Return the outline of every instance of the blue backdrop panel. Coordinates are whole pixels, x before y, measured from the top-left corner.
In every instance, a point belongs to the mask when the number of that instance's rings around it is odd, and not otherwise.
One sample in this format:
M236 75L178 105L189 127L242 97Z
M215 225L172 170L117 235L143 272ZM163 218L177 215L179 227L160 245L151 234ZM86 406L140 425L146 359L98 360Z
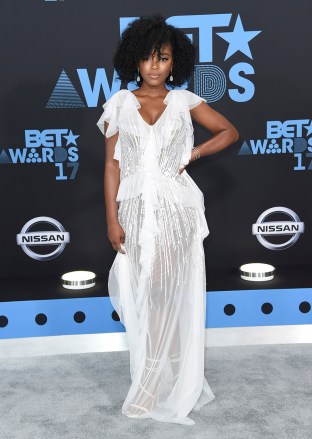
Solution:
M44 336L67 335L72 334L124 332L124 328L112 306L108 297L98 298L68 299L18 302L7 302L0 305L0 338L14 338ZM206 328L285 325L297 325L312 324L311 311L312 289L269 290L254 290L214 292L207 293L207 309Z

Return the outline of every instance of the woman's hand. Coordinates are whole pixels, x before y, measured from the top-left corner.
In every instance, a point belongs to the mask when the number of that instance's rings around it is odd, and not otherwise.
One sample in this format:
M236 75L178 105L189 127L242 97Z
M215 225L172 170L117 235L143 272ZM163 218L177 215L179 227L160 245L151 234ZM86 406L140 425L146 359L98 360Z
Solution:
M178 170L179 174L181 174L189 163L192 163L190 162L194 161L194 155L196 154L193 154L194 152L193 148L191 152L191 157L187 165L181 166L183 167Z
M121 244L124 244L125 240L125 235L124 231L118 222L108 226L108 233L107 231L108 238L111 243L114 250L116 251L120 250L120 252L124 254L126 253L125 251L121 249Z

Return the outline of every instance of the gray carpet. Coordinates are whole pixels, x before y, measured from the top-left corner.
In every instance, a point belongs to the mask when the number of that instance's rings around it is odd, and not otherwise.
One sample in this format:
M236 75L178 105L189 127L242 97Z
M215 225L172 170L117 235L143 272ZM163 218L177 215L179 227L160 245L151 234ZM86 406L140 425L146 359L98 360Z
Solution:
M292 344L233 347L215 347L206 349L206 377L217 398L199 410L189 415L197 424L189 426L159 422L149 419L131 419L121 414L121 407L130 384L128 352L78 354L4 359L0 359L0 376L1 414L0 439L73 439L88 438L95 439L106 438L121 439L125 438L180 439L202 438L209 439L273 439L278 438L307 439L312 437L312 344Z

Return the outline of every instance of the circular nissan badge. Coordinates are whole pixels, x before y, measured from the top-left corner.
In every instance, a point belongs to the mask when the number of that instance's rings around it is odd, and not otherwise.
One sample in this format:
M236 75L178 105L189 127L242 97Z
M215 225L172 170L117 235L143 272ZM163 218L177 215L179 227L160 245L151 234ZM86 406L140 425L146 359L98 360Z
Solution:
M40 261L46 261L55 258L61 254L70 240L69 232L66 232L62 224L58 221L50 217L43 216L34 218L26 223L22 228L21 232L16 237L17 243L30 258ZM44 254L37 253L31 249L31 246L57 246L52 252ZM51 225L55 230L33 232L35 231L29 231L37 225L42 223Z
M271 250L284 250L296 243L302 233L304 233L304 224L296 213L290 209L285 207L274 207L265 211L260 215L255 224L252 225L252 234L255 235L259 242L265 247ZM284 214L288 220L285 221L266 221L272 214ZM267 237L272 235L277 236L285 236L285 242L277 244L269 241Z

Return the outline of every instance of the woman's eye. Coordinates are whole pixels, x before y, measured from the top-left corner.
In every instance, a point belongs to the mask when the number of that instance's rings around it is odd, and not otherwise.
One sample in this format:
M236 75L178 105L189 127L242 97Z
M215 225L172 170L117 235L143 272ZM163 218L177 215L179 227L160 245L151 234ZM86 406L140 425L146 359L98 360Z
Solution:
M160 57L159 60L161 60L163 62L168 60L168 58L164 57ZM151 57L145 57L144 56L143 61L147 61L151 60Z

